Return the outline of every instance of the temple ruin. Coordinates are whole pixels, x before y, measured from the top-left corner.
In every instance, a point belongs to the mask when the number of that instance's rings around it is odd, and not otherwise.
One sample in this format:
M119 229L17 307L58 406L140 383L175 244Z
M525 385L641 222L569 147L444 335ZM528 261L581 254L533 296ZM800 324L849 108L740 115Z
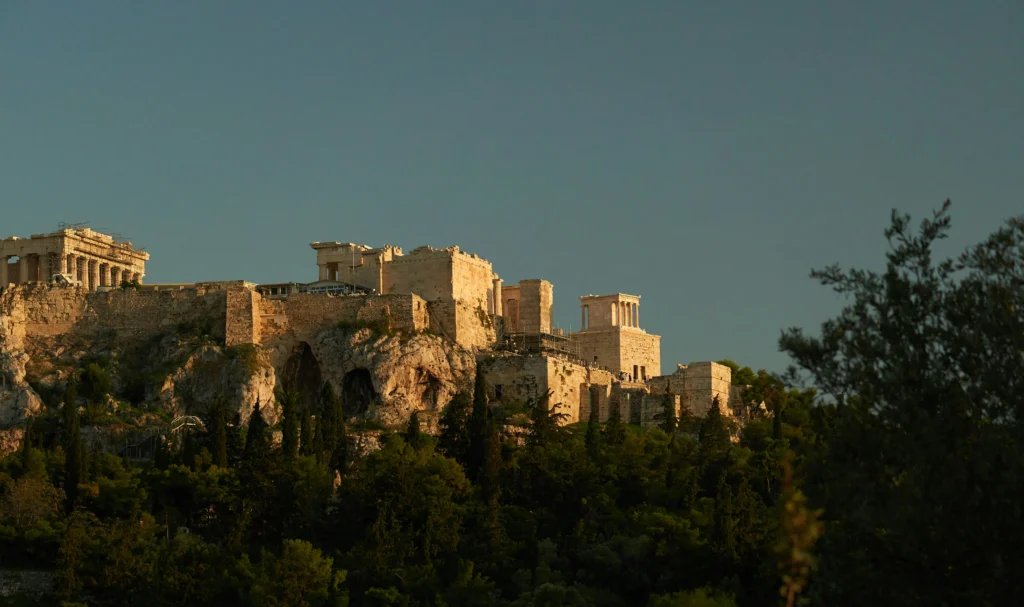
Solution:
M0 241L0 287L38 282L48 282L61 279L66 283L76 283L90 291L101 290L106 287L119 287L124 281L141 283L145 273L145 264L150 254L134 248L130 242L119 242L112 237L87 228L70 228L47 234L35 234L26 239L13 236Z

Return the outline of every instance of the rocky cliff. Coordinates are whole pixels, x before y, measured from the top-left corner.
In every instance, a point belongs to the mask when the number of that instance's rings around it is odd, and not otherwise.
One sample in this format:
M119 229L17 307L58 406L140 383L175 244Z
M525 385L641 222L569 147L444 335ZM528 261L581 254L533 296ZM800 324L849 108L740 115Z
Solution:
M301 392L315 408L324 382L328 380L342 397L347 415L393 425L404 424L413 410L438 411L460 390L470 388L475 370L475 355L440 337L421 332L326 321L324 327L292 340L276 340L273 345L244 344L225 346L224 292L206 288L183 294L123 292L87 293L72 287L40 285L6 289L0 296L0 452L18 448L27 418L57 411L69 376L80 377L79 393L86 423L130 430L185 414L204 415L211 402L222 398L246 423L257 401L268 424L274 425L281 414L274 395L286 385Z

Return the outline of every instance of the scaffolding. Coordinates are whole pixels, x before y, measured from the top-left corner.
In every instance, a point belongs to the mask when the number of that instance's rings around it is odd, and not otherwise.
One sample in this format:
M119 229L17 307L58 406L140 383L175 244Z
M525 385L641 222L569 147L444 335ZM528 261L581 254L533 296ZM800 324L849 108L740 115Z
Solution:
M499 349L516 352L559 355L573 360L580 361L579 342L570 335L540 332L528 333L524 332L506 333L499 344Z

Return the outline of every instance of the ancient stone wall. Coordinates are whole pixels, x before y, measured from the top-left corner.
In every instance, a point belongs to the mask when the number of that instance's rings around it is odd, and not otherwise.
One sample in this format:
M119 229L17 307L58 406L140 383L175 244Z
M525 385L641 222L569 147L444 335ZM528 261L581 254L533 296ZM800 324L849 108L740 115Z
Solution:
M518 285L504 286L501 288L502 308L502 313L505 325L505 330L510 333L518 333L522 331L522 327L520 315L520 305L521 291Z
M519 310L521 331L528 333L550 333L552 324L553 286L546 280L532 279L520 281Z
M630 374L634 379L654 377L661 375L660 364L660 336L647 333L637 329L622 329L618 334L619 370Z
M607 420L614 405L612 397L613 389L617 380L612 373L602 369L592 368L586 368L586 380L580 388L580 421L589 420L591 410L596 404L598 411L598 420L602 422Z
M226 289L216 284L197 285L194 289L146 292L129 289L92 293L81 288L39 283L7 289L0 298L0 314L23 318L26 337L58 335L72 331L85 335L102 331L111 331L121 337L131 337L160 331L199 319L203 319L214 338L223 338L225 334L226 304Z
M225 344L229 346L260 343L261 329L260 294L253 289L242 287L233 287L226 290L226 313Z
M460 252L456 252L451 256L452 272L451 297L469 307L479 308L489 315L496 314L493 289L495 276L491 263L477 256Z
M260 343L268 347L280 342L296 343L309 340L320 329L343 322L355 324L362 323L383 322L389 325L392 330L413 333L420 332L428 328L426 301L413 294L375 296L368 295L336 296L319 293L297 293L282 299L265 299L255 293L254 299L259 309Z
M663 394L645 394L642 399L641 406L641 416L640 425L645 428L648 428L660 425L663 422L661 416L666 408L666 400L671 400L671 406L675 413L676 419L679 419L683 411L682 399L680 395L676 394Z
M393 257L390 262L385 263L383 269L383 294L415 293L427 301L440 300L452 301L453 275L452 253L446 250L417 250L407 255Z
M663 394L669 392L680 395L683 406L697 417L703 417L711 407L715 397L719 398L722 415L731 416L730 398L734 391L731 382L731 368L712 362L700 362L687 365L679 365L677 371L671 375L656 377L649 380L648 385L652 394Z
M589 363L595 363L619 373L620 365L619 344L617 330L606 330L604 331L587 331L572 334L572 339L577 343L581 359Z

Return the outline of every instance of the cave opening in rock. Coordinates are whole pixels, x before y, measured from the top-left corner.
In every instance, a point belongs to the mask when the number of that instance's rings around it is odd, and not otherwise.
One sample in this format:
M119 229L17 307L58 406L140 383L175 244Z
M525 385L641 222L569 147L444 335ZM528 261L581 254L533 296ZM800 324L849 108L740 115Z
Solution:
M307 342L302 342L294 351L286 366L285 376L287 389L298 391L303 402L309 406L315 408L318 401L323 381L320 366Z
M377 400L377 395L373 385L372 378L368 370L360 368L347 372L343 378L342 387L342 396L344 409L346 416L365 416L371 405Z

